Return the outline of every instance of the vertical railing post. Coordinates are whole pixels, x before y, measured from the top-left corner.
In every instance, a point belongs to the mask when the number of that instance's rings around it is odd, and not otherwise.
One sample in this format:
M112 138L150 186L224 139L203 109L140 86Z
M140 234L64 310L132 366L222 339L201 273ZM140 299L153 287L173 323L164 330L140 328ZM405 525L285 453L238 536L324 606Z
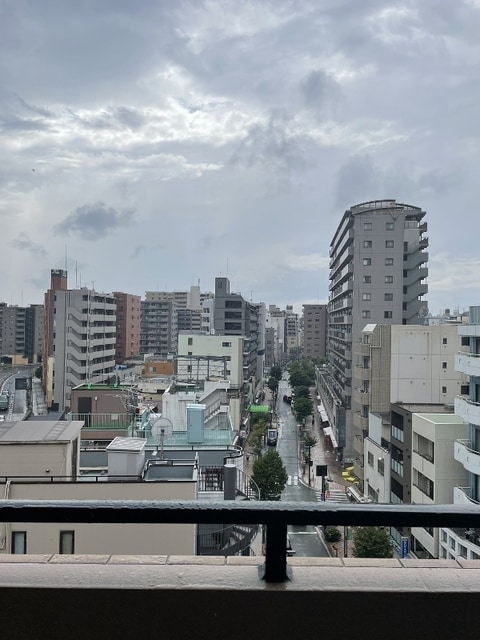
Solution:
M267 582L283 582L290 578L287 563L287 525L284 523L277 524L267 524L266 527L265 562L263 566L263 573L261 577Z

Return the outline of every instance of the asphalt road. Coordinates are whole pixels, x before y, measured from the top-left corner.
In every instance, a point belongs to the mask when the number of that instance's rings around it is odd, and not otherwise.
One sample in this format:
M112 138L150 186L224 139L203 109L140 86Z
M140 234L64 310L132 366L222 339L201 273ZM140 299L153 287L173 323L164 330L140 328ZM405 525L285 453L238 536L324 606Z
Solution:
M289 404L283 402L283 396L289 388L286 380L280 380L278 392L277 410L279 421L279 435L277 449L288 473L288 482L282 494L282 500L295 502L296 501L317 502L317 497L314 490L300 482L301 474L299 468L298 445L298 429L295 417ZM317 530L314 526L288 526L289 534L296 557L328 557L329 553Z

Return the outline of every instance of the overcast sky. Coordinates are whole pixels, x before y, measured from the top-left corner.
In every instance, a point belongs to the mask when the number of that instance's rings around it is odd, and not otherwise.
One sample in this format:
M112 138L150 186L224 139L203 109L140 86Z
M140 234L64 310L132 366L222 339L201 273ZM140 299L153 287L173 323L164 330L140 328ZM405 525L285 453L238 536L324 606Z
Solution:
M429 247L429 303L431 312L480 303L480 37L480 0L252 0L80 0L0 0L0 300L13 304L41 303L53 268L69 268L69 287L88 285L105 292L117 290L144 295L145 290L184 290L200 281L201 290L213 290L215 276L229 276L233 290L254 301L280 305L325 302L328 297L328 253L330 240L346 208L361 201L390 198L418 206L427 212Z

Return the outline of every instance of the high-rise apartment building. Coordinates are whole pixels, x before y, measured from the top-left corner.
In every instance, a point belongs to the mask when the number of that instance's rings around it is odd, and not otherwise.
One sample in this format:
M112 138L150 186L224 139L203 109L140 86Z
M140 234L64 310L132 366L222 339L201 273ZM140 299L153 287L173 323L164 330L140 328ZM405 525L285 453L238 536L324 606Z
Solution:
M149 354L153 357L161 359L166 359L177 351L177 319L175 302L171 299L160 300L150 296L148 291L145 300L141 301L140 340L140 352L143 356Z
M140 296L121 292L113 292L116 304L116 331L115 360L116 364L122 364L126 359L140 355L140 316L141 300Z
M328 365L320 370L318 385L331 427L338 443L339 458L358 456L354 446L354 435L352 425L352 369L353 347L367 323L395 324L424 324L429 309L423 297L428 291L427 283L428 239L424 235L428 225L422 221L426 213L417 207L398 203L394 200L379 200L355 205L345 212L330 244L330 259L327 352Z
M236 335L245 337L244 346L243 368L245 381L251 380L251 384L254 389L258 372L257 362L258 352L264 348L264 342L260 336L260 321L261 310L259 305L248 302L239 294L230 292L230 281L224 277L216 277L215 282L214 327L216 335ZM261 357L263 363L263 353Z
M100 293L88 288L67 290L67 272L62 270L51 270L51 288L45 293L45 328L43 372L44 385L48 407L54 410L63 411L70 407L70 394L73 387L83 383L104 383L114 377L115 359L116 306L113 294Z
M303 356L309 358L314 358L318 359L325 358L326 354L326 338L327 316L327 305L323 304L303 304Z
M5 303L0 303L0 355L2 359L9 359L13 364L32 363L41 362L43 346L43 322L44 310L43 305L34 304L28 307L16 306L9 306Z

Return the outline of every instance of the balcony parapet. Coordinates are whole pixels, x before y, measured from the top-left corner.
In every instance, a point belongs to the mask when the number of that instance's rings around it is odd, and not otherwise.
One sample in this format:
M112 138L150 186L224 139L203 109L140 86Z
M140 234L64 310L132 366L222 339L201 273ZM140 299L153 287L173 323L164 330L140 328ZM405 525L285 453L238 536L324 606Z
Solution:
M287 525L346 526L384 526L407 527L430 526L449 528L480 528L480 511L476 505L395 505L289 502L267 501L263 502L235 501L213 502L183 501L151 501L117 500L110 501L88 500L84 501L0 500L0 522L67 522L90 523L134 523L157 524L163 523L242 524L264 524L266 529L266 551L265 562L262 566L262 576L266 582L283 582L289 579L286 551Z
M480 354L475 354L461 351L455 354L455 370L466 374L472 376L480 376Z
M480 425L480 404L469 399L469 397L465 395L459 395L454 400L454 412L466 422L476 425Z
M295 578L280 587L259 580L259 557L125 556L31 556L7 555L0 558L0 591L3 609L2 630L5 638L62 640L68 635L76 640L107 638L114 636L120 640L151 636L153 628L161 628L163 637L189 640L201 630L201 637L212 638L224 637L227 628L229 640L244 640L246 632L253 640L283 636L280 629L290 629L295 618L295 635L309 638L321 622L322 635L332 640L350 637L352 624L339 622L339 611L355 622L358 640L405 640L405 624L392 623L392 611L408 611L408 628L412 629L412 637L428 640L444 640L461 637L475 638L478 634L478 599L480 592L480 562L462 559L440 560L333 558L288 558ZM89 612L83 619L72 622L77 611ZM248 612L248 618L236 620L238 610ZM319 601L321 608L321 619L319 623Z
M480 453L471 448L472 443L468 440L456 440L454 444L454 459L461 463L466 470L477 475L480 475Z

